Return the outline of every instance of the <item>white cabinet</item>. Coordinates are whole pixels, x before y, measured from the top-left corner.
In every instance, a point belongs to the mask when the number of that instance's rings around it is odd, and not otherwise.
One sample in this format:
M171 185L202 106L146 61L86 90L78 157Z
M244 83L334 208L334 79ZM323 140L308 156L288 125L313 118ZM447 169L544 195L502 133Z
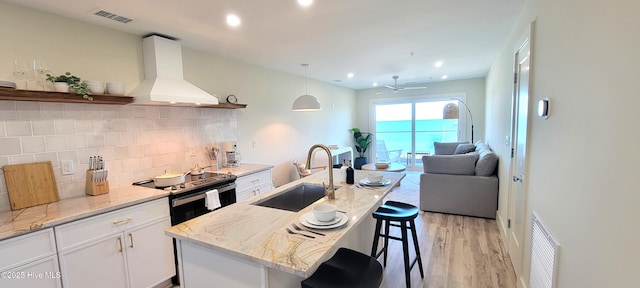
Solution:
M266 170L241 176L237 178L236 183L237 184L236 191L236 201L241 202L246 200L252 197L269 191L273 189L271 169Z
M46 287L61 287L60 277L61 275L56 254L54 235L53 228L47 229L8 239L0 242L0 283L0 287Z
M164 234L164 230L170 226L169 209L166 197L149 202L76 221L55 227L60 267L63 283L65 288L84 287L151 287L172 277L175 273L172 239Z

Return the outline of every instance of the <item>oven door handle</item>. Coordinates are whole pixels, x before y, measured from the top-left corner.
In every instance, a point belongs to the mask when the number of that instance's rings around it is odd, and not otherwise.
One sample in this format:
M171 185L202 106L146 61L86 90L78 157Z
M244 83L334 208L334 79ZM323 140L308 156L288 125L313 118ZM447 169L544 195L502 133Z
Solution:
M206 190L208 191L203 191L196 194L183 197L174 199L172 201L172 207L176 207L182 205L205 198L205 193L211 190ZM231 183L214 189L217 189L219 193L227 192L236 188L236 184L235 183Z

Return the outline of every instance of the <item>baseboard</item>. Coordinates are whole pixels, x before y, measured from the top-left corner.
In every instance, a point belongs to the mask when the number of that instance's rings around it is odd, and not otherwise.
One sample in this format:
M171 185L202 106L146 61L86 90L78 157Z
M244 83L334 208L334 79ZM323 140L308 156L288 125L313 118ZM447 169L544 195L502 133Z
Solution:
M506 243L507 237L508 229L506 226L507 221L504 221L501 216L500 213L497 213L496 222L497 222L499 231L504 243Z

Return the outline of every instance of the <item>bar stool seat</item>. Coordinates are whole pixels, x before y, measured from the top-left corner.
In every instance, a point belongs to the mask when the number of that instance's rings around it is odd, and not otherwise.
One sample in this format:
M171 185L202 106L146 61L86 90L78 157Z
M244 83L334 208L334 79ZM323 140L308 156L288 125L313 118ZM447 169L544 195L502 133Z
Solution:
M332 258L322 263L316 271L308 278L301 282L302 288L366 288L379 287L382 281L383 275L383 269L381 264L375 259L366 255L347 248L339 248Z
M410 271L417 261L419 267L421 278L424 278L423 266L422 264L414 219L417 217L419 210L416 206L401 202L393 201L387 201L371 214L377 220L376 224L374 240L371 252L371 257L376 259L384 253L384 266L386 266L387 259L388 241L389 239L402 241L403 250L406 287L410 287ZM410 264L409 262L408 237L407 230L411 231L416 257ZM401 237L398 237L390 235L390 226L400 227ZM380 236L384 238L384 245L378 253L377 249ZM385 225L385 233L380 232L383 222Z

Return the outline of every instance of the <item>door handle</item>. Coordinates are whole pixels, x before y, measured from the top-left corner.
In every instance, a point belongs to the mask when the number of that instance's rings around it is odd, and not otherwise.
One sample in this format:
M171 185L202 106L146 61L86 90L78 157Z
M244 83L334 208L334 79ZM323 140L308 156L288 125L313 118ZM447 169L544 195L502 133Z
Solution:
M127 234L129 235L130 241L130 246L128 247L133 248L134 248L134 245L132 233Z
M118 252L123 252L122 239L123 238L119 237L116 239L118 240L119 248Z

